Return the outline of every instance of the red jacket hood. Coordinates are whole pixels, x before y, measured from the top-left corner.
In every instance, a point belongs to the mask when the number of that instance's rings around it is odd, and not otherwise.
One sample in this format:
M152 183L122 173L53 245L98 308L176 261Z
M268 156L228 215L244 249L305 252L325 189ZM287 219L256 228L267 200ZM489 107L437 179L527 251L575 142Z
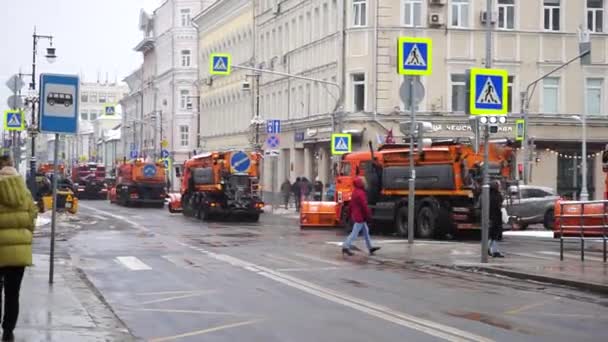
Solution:
M360 189L364 190L365 187L364 186L363 180L360 178L355 178L353 182L354 187Z

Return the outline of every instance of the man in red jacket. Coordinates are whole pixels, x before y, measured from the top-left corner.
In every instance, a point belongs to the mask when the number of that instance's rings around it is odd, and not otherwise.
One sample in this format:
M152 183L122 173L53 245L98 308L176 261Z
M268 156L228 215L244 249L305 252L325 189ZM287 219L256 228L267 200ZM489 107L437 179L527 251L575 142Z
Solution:
M352 243L358 236L361 231L363 231L364 238L370 255L373 255L374 252L380 249L380 247L372 247L367 221L371 220L371 211L368 206L364 184L362 178L356 178L353 182L354 188L349 206L351 219L354 223L352 231L343 244L342 254L352 255L354 254L350 251Z

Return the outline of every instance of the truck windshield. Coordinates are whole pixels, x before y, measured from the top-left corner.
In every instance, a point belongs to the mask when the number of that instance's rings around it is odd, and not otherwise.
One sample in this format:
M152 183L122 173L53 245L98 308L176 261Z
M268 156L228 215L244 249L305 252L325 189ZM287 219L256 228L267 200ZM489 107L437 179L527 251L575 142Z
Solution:
M343 162L341 165L341 175L346 176L351 176L352 168L351 164L347 162Z

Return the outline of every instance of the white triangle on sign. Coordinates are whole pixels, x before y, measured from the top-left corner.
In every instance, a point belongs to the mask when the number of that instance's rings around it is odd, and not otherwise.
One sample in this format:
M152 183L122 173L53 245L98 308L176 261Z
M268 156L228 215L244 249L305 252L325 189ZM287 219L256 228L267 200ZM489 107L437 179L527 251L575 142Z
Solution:
M490 77L487 77L486 81L478 97L476 102L480 104L493 104L500 105L501 101L496 90L496 88L492 81Z
M406 59L405 58L404 66L426 66L426 62L421 54L417 44L414 44L408 55Z
M348 150L348 145L345 138L338 138L335 148L336 150L340 150L340 151L344 150Z
M7 124L8 126L13 127L17 127L21 126L21 122L20 121L17 117L17 115L13 114L9 117Z
M214 65L214 69L219 71L223 71L227 70L227 68L226 64L224 60L224 58L217 58L216 64Z

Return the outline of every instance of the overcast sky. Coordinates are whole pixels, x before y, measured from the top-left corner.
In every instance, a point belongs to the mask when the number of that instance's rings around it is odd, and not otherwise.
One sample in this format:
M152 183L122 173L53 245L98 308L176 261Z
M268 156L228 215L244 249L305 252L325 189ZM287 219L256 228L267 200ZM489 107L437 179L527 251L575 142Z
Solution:
M38 45L37 74L47 72L82 75L85 81L96 81L99 72L101 81L105 81L107 72L110 81L121 80L141 63L141 55L132 49L143 38L138 28L139 14L142 7L150 13L161 4L163 0L2 0L2 9L0 13L0 46L2 50L0 57L0 111L7 109L6 99L11 93L5 84L9 77L20 70L24 73L31 73L32 49L32 34L35 25L39 34L54 36L53 42L58 58L51 66L44 57L49 43L45 40L40 40ZM31 82L28 76L26 84Z

